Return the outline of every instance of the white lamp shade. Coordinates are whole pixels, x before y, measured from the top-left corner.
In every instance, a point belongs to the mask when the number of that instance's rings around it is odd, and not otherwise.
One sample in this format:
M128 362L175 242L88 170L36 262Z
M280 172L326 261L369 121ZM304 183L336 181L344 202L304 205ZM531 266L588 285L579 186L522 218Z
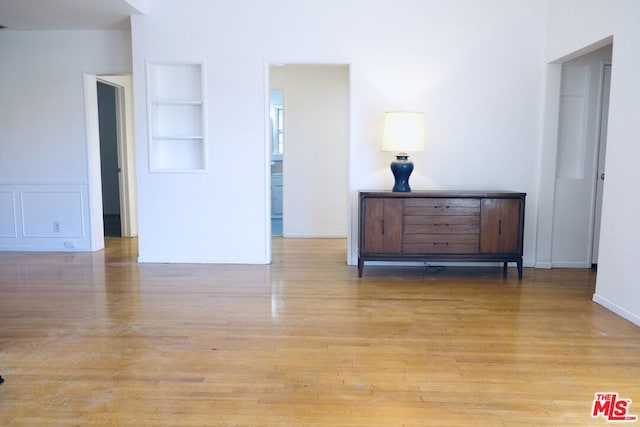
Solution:
M382 147L383 151L402 152L404 153L409 152L424 151L424 146L425 135L424 128L424 117L423 113L413 112L387 112L385 115Z

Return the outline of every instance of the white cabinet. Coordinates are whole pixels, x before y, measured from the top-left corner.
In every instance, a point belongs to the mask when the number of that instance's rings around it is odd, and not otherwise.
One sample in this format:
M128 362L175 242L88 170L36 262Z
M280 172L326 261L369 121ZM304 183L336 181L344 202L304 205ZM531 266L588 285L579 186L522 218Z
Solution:
M147 100L149 131L149 167L151 172L200 172L206 170L206 156L203 90L203 64L167 63L149 63L147 67Z

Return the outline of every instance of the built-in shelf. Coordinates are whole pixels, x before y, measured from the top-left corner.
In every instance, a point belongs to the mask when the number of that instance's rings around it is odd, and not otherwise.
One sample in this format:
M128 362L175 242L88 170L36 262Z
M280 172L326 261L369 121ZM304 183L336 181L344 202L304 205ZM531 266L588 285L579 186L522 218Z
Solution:
M151 172L198 172L205 171L206 145L204 119L203 82L202 64L168 63L149 63L147 73L149 128L149 166Z

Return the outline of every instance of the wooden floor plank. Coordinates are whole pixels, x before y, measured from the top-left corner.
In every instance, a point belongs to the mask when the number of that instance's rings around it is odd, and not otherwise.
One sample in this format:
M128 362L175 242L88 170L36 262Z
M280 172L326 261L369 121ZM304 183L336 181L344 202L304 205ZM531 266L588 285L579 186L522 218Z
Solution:
M622 398L632 399L630 414L640 414L640 328L592 302L596 272L591 270L526 270L521 282L513 269L503 278L501 267L414 267L368 266L364 278L357 278L357 268L346 265L346 241L342 239L273 239L274 262L270 265L203 265L137 264L137 239L106 238L107 248L97 253L0 253L0 373L7 381L0 386L0 425L31 426L81 425L226 426L448 426L489 425L494 426L605 425L606 419L590 417L595 392L618 392Z

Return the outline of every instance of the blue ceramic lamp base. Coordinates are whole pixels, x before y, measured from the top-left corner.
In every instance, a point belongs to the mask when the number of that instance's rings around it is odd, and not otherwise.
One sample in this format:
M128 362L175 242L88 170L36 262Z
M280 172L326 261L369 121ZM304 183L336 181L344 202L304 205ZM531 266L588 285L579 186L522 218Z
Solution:
M392 192L411 192L411 189L409 185L409 179L414 167L413 161L408 160L408 155L404 153L400 153L396 155L396 160L391 162L391 170L394 176L395 181Z

